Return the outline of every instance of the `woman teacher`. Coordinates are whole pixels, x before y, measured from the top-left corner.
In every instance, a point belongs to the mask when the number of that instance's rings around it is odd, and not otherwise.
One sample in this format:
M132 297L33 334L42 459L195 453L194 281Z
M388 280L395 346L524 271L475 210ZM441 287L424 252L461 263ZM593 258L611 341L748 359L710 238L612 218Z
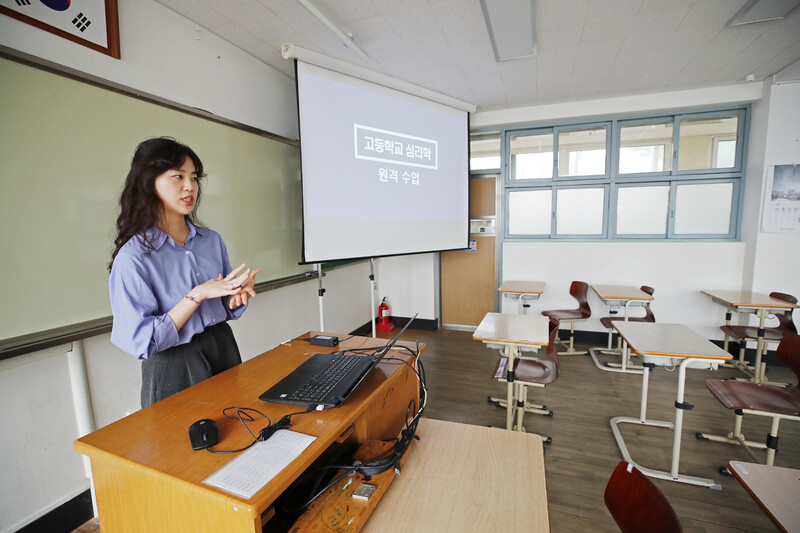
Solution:
M141 404L143 408L240 363L241 359L237 345L227 320L238 319L255 293L254 286L257 269L246 268L243 264L232 270L224 242L218 233L199 224L196 214L201 192L200 182L204 175L201 161L190 148L170 138L161 137L143 141L136 149L121 197L115 244L110 270L109 288L113 319L111 342L127 353L142 360Z

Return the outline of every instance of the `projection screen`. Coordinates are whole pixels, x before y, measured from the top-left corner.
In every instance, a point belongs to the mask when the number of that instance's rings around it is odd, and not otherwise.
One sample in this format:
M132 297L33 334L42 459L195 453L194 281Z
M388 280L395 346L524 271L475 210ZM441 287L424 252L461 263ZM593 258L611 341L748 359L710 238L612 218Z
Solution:
M468 113L424 98L297 60L296 66L300 127L303 221L303 261L309 263L335 260L385 256L466 248L468 244L468 166L469 152Z

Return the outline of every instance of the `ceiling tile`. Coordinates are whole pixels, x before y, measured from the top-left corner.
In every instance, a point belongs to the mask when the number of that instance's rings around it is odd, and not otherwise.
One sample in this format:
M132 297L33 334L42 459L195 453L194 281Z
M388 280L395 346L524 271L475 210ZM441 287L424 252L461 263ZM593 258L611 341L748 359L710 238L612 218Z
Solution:
M588 10L590 4L590 0L562 0L558 1L541 1L537 2L536 10L537 32L541 31L545 27L553 29L577 25L583 25L586 20Z
M346 25L356 21L377 16L381 13L370 0L351 0L344 2L333 0L317 0L317 4L324 10L326 14L331 15L333 19Z
M536 13L537 55L532 59L495 62L479 0L316 0L373 58L368 63L344 46L336 36L296 0L159 0L164 5L284 73L293 75L291 63L280 58L280 45L288 40L299 46L476 103L483 110L569 101L581 98L602 98L678 88L692 88L739 82L745 73L753 73L759 79L770 75L800 58L800 11L784 20L727 28L726 23L743 4L743 0L538 0Z
M779 54L766 63L756 68L752 72L757 80L761 80L766 78L797 62L800 58L800 44L795 44Z

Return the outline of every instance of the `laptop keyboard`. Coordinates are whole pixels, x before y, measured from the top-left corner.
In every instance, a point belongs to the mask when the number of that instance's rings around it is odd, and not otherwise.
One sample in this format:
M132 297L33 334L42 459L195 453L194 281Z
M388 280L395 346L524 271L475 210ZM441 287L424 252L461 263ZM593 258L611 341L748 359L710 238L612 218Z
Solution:
M312 403L315 402L321 402L342 380L363 357L350 355L341 355L333 360L327 368L312 378L292 393L287 394L287 399Z

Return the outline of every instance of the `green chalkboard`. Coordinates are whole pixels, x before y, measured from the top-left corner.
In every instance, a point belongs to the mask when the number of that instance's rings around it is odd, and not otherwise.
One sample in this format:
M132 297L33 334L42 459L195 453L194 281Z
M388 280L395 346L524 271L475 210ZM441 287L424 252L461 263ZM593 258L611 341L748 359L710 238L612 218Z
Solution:
M171 136L192 147L203 161L207 174L198 213L201 220L224 237L233 265L244 262L262 269L258 281L283 279L312 269L307 265L299 265L302 245L299 148L295 143L283 141L272 136L214 120L9 59L0 57L0 242L2 249L0 276L4 306L0 328L0 341L110 317L107 264L112 250L118 197L137 143L153 136Z

